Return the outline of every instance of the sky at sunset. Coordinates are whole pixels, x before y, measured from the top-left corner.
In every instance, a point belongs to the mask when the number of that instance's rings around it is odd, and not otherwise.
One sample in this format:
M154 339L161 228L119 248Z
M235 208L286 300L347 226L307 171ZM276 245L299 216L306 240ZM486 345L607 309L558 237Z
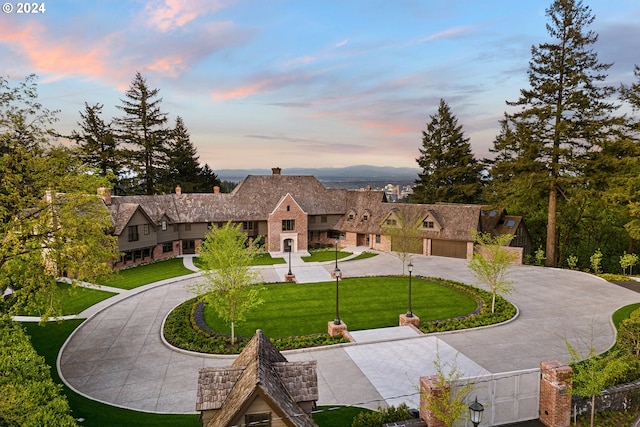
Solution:
M33 73L38 75L40 100L47 108L60 110L57 129L63 133L76 129L85 102L104 104L104 120L121 115L117 107L136 72L140 71L151 88L158 88L172 127L177 116L182 116L203 163L208 163L215 170L233 168L339 167L358 164L417 167L422 131L443 97L457 116L477 158L489 157L488 149L498 131L498 122L507 108L505 101L518 99L519 89L528 87L526 74L532 45L547 41L545 10L552 0L307 0L289 1L267 0L148 0L126 1L106 0L44 1L44 13L17 14L18 2L9 2L13 11L0 14L0 73L14 83ZM584 0L597 18L590 28L600 35L595 48L602 62L614 62L607 82L616 86L633 82L633 66L640 63L640 2L636 0Z

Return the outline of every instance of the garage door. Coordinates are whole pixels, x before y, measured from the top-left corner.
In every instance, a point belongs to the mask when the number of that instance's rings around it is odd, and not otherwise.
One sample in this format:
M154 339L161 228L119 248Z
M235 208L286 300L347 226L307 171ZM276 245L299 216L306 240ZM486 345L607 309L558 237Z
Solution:
M463 241L434 240L432 241L432 247L431 254L435 256L440 256L467 259L467 242Z

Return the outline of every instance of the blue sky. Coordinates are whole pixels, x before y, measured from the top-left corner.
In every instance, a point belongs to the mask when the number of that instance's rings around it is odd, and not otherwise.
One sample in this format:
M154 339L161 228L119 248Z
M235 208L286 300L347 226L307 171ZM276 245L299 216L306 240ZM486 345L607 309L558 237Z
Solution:
M37 14L0 13L0 74L16 81L31 73L38 74L40 99L49 109L60 109L58 131L69 132L76 128L85 103L103 103L105 120L122 114L117 108L137 70L143 74L151 88L159 88L164 112L168 113L172 126L177 115L183 118L202 161L214 169L288 167L337 167L360 164L417 167L422 132L442 97L450 105L479 159L487 156L508 100L517 100L520 89L528 86L526 73L532 45L547 41L545 10L552 0L394 0L287 1L265 0L149 0L127 1L106 0L44 1L46 12ZM636 0L585 0L597 18L591 28L601 36L595 48L601 61L616 63L609 71L609 84L632 83L634 63L640 64L640 3Z

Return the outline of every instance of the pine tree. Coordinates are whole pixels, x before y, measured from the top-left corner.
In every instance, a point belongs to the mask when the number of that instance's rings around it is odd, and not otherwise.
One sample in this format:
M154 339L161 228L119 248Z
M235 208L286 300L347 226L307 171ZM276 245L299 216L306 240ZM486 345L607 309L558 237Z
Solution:
M215 186L221 187L221 192L230 192L231 190L226 191L217 175L209 166L210 165L206 164L199 169L198 184L195 190L197 192L204 192L202 193L212 192Z
M631 120L628 124L629 134L625 140L626 144L624 148L629 160L626 163L628 173L622 176L618 173L616 175L620 182L620 191L618 195L618 200L629 206L629 212L631 217L629 222L624 225L633 240L640 240L640 165L637 160L640 156L640 119L636 118ZM620 89L621 98L631 106L634 112L640 112L640 66L635 65L634 70L636 81L629 86L622 85Z
M605 71L612 65L599 62L597 54L592 48L599 37L587 27L595 20L588 6L584 6L580 0L555 0L546 11L549 21L546 27L552 41L533 46L528 73L530 88L521 90L520 99L506 104L519 108L515 113L507 115L507 120L519 137L512 139L519 145L501 148L512 153L515 159L525 152L531 158L524 158L537 164L531 168L537 171L531 184L536 192L545 187L548 199L547 209L546 266L556 266L559 260L557 249L559 239L557 218L559 192L567 200L571 197L570 190L584 185L583 168L593 147L603 145L615 123L610 114L617 108L608 99L615 92L615 88L602 84L606 77ZM546 176L537 173L540 166L544 166Z
M180 185L184 192L191 193L196 191L198 186L201 169L199 165L197 151L190 139L189 133L181 117L177 117L174 129L172 130L169 142L167 169L167 173L158 188L169 193L176 185Z
M121 166L121 157L118 148L118 143L110 123L106 123L101 117L103 105L100 104L90 105L85 102L85 110L80 112L82 121L78 123L81 130L72 132L71 138L79 145L82 162L99 170L101 176L107 177L111 174L115 177L119 177Z
M167 120L167 114L161 111L160 106L162 99L158 97L159 89L150 89L140 72L137 72L128 89L125 93L125 99L121 99L122 105L117 107L123 111L125 115L117 120L121 141L126 144L128 149L125 153L127 165L140 183L144 188L144 193L151 195L156 192L156 183L166 170L169 131L165 127Z
M423 145L420 150L421 156L416 160L423 171L419 175L411 200L415 203L430 203L441 202L464 203L474 203L478 201L481 188L481 167L472 154L469 139L464 137L464 133L456 118L445 101L441 99L437 114L429 116L431 120L427 126L427 130L423 132Z

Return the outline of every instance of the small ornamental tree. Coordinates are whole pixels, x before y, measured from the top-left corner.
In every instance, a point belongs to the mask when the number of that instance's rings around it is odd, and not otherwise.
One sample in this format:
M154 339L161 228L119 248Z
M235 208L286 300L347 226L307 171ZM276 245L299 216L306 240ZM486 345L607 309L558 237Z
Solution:
M493 236L487 233L481 233L473 231L474 239L477 245L479 246L469 263L469 267L473 272L478 282L488 286L493 296L492 301L491 312L495 313L495 305L496 295L508 294L511 291L513 282L507 279L508 267L515 261L516 254L504 248L514 237L509 234Z
M620 257L620 264L623 271L623 274L627 274L627 269L629 270L629 274L632 274L632 270L635 265L637 264L638 260L638 255L634 254L629 254L625 252L623 256Z
M422 253L422 219L412 221L403 215L401 211L396 211L394 215L390 215L382 226L384 234L390 237L391 241L391 250L399 259L402 263L403 267L402 274L405 275L405 265L410 263L415 253Z
M251 268L252 262L258 250L256 246L249 244L247 235L241 231L241 224L233 224L229 222L220 228L212 227L200 247L200 256L204 264L203 274L206 281L193 285L192 290L212 306L223 320L230 323L232 344L235 344L235 323L246 320L246 314L264 302L259 296L261 288L255 285L259 274Z
M590 427L594 427L595 407L595 400L596 396L602 395L604 388L623 376L628 371L629 363L629 358L617 356L614 352L603 356L598 356L593 346L590 347L586 357L583 357L576 348L567 341L566 345L571 358L571 364L574 370L572 387L570 391L572 394L591 399Z
M434 417L448 426L453 426L455 422L461 420L469 409L467 401L467 397L473 388L473 383L457 384L464 375L459 369L455 360L452 362L442 363L439 352L438 352L433 363L436 370L434 386L440 392L427 395L425 401L425 409L432 412Z

